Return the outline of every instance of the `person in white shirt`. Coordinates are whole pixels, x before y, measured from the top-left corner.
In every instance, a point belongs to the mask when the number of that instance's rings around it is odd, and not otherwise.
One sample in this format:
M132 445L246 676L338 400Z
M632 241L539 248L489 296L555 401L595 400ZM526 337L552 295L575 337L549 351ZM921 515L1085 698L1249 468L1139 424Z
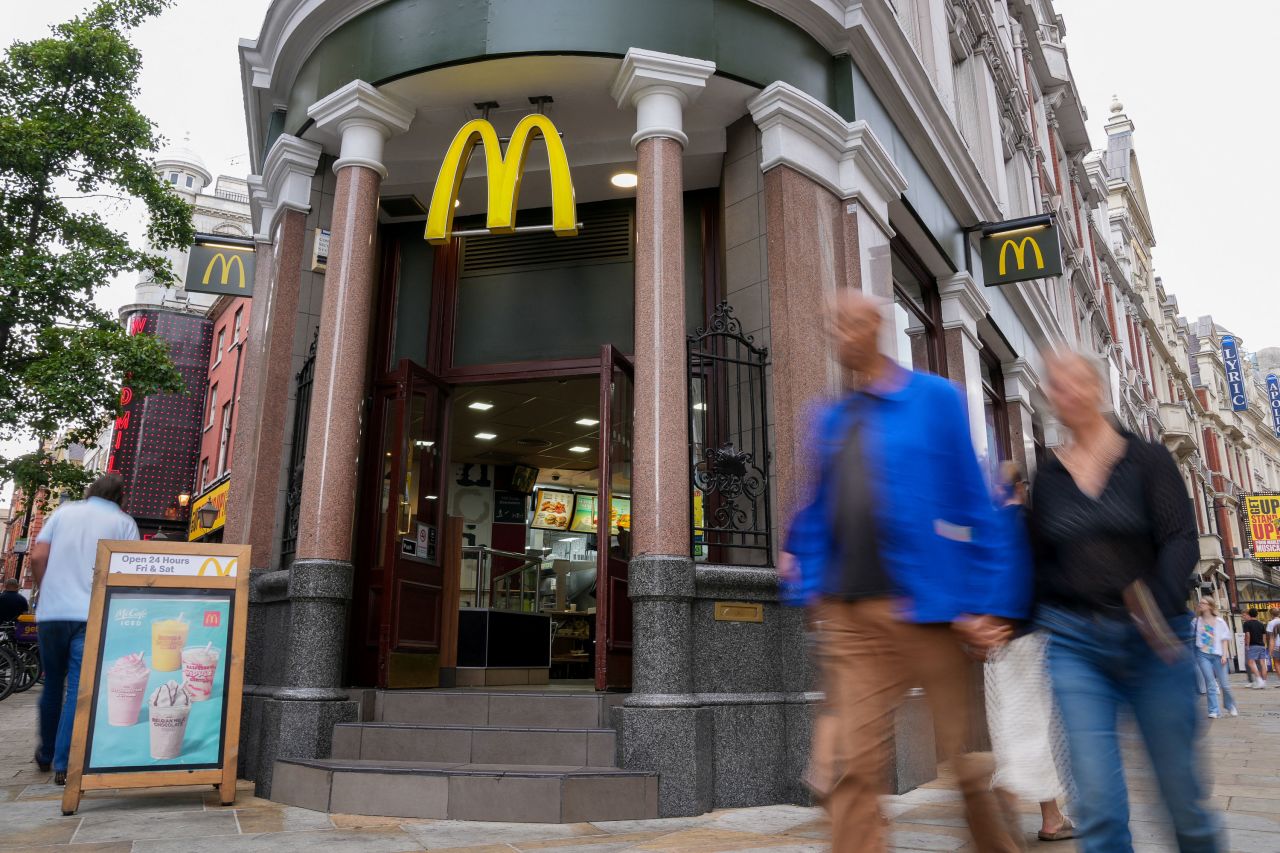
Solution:
M43 525L29 554L35 582L39 589L36 613L41 659L45 673L44 688L39 702L40 736L34 759L41 770L54 769L54 783L65 784L87 620L99 540L135 540L139 538L136 522L121 510L124 482L118 474L108 474L95 481L88 489L84 500L61 505Z
M1232 716L1238 716L1237 706L1229 686L1226 669L1230 631L1228 625L1218 614L1216 603L1213 598L1204 598L1198 603L1194 631L1197 661L1204 676L1207 689L1208 717L1215 719L1220 717L1218 690L1220 686L1228 712Z
M1272 671L1280 675L1280 607L1272 607L1269 611L1269 620L1266 626L1266 639L1270 652L1272 667Z

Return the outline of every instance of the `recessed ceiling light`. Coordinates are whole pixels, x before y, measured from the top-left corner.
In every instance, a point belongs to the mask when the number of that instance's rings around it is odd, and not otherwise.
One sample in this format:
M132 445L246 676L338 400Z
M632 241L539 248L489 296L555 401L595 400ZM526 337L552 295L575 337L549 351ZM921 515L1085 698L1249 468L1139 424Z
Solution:
M591 418L579 418L575 423L581 426L595 426L599 424L599 420Z
M697 411L702 411L706 409L706 404L701 402L694 404L692 408Z
M491 440L497 438L496 434L491 433L487 432L480 432L475 434L474 438L481 440Z
M569 452L578 453L583 453L587 452L591 449L586 446L576 445L568 448Z
M427 495L425 496L426 500L436 500L439 498L435 495Z
M493 408L493 404L488 402L473 402L468 405L469 409L480 411L486 411Z
M638 183L638 177L635 172L627 171L622 171L611 176L610 181L612 185L618 188L627 189L635 188Z

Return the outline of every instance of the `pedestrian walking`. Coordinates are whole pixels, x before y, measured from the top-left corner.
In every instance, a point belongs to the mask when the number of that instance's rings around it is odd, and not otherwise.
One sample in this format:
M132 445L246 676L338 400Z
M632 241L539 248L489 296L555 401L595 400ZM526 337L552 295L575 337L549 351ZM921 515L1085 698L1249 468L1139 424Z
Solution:
M19 590L19 584L17 578L9 578L4 581L3 590L0 594L0 624L14 622L19 616L28 612L29 605L26 599Z
M1271 607L1268 614L1270 618L1266 626L1266 642L1271 658L1271 667L1273 672L1280 674L1280 607Z
M987 650L1009 638L1011 621L1029 616L1030 578L1026 568L1004 558L999 541L1000 527L972 445L963 398L945 379L904 369L880 351L881 306L850 290L833 303L831 329L840 363L855 378L856 390L821 409L814 422L818 477L812 500L794 517L779 566L789 600L811 606L828 705L813 748L818 770L808 774L833 821L833 850L839 853L877 853L887 846L877 798L886 791L893 712L909 687L923 686L932 712L939 751L951 762L965 801L966 818L978 850L1005 852L1021 848L990 785L990 759L969 754L967 740L973 724L974 668L968 650Z
M1253 677L1251 687L1255 689L1264 689L1268 686L1266 675L1269 657L1269 652L1266 642L1266 628L1258 618L1258 610L1252 608L1247 611L1247 619L1243 621L1242 628L1245 638L1246 665Z
M1037 838L1045 842L1074 838L1074 825L1061 811L1057 801L1068 794L1063 779L1068 762L1066 739L1052 694L1045 664L1047 634L1027 625L1011 642L991 653L985 665L985 688L987 719L995 760L994 789L1004 802L1006 813L1016 813L1019 799L1039 802L1042 819ZM1030 554L1027 526L1028 481L1025 468L1012 461L1001 465L1001 480L996 493L1003 505L999 513L1008 527L1008 559L1021 562L1030 573Z
M1081 853L1124 853L1132 850L1128 798L1117 731L1118 712L1127 706L1140 729L1181 853L1215 853L1222 849L1216 818L1205 806L1205 792L1195 760L1194 664L1183 639L1190 627L1184 601L1199 552L1192 505L1175 462L1165 448L1116 429L1103 414L1103 380L1093 363L1074 353L1050 359L1046 394L1071 440L1044 461L1033 484L1032 523L1039 625L1049 632L1048 663L1051 681L1066 730L1078 807L1073 811Z
M1215 719L1220 718L1219 692L1226 705L1227 711L1231 716L1238 716L1237 704L1231 691L1227 673L1230 629L1225 620L1220 617L1214 599L1207 597L1202 599L1197 606L1197 616L1194 623L1198 664L1206 682L1208 713L1209 718Z
M103 539L128 540L138 539L137 523L120 509L123 499L123 479L117 474L108 474L96 480L87 490L85 499L61 505L44 524L31 551L30 560L39 595L36 613L41 660L46 677L39 703L39 740L34 760L41 770L54 769L56 784L65 784L66 774L98 542Z

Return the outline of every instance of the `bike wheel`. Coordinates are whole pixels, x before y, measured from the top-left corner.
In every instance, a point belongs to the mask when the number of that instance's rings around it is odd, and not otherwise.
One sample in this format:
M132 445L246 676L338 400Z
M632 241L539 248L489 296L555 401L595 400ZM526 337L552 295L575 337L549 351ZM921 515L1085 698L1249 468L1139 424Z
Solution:
M13 691L19 677L18 664L12 653L0 646L0 700L7 698Z
M14 693L24 692L36 684L41 674L41 669L38 651L38 647L31 645L16 645L11 648L18 665L18 673L19 677L14 688Z

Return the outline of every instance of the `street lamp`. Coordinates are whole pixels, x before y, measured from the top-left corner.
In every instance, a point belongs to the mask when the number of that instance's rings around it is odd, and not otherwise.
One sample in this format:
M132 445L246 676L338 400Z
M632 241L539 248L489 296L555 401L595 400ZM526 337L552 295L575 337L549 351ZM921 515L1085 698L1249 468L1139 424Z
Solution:
M189 493L184 491L177 496L178 507L185 509L189 506L191 496Z
M202 528L211 528L216 521L218 514L218 509L211 503L205 503L196 512L199 524Z

